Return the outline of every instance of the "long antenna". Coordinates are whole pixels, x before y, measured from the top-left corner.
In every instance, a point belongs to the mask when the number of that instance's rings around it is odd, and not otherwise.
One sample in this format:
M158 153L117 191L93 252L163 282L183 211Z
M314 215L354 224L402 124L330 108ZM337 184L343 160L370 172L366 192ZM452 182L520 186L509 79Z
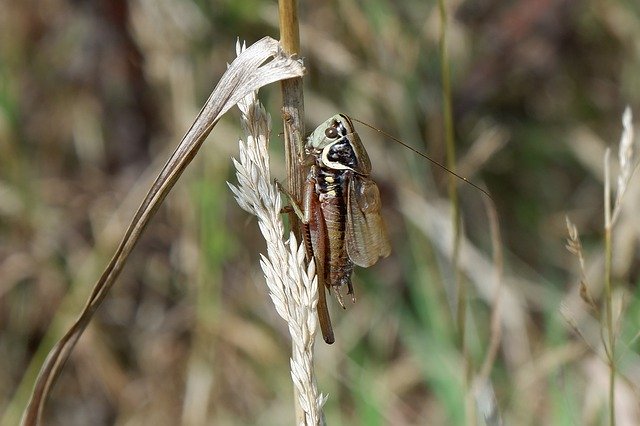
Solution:
M485 190L472 182L466 178L451 170L445 166L402 141L392 135L365 122L351 116L348 116L351 120L361 124L387 137L400 144L411 151L424 158L433 164L451 174L460 180L479 190L480 191L493 201L493 199L489 193Z

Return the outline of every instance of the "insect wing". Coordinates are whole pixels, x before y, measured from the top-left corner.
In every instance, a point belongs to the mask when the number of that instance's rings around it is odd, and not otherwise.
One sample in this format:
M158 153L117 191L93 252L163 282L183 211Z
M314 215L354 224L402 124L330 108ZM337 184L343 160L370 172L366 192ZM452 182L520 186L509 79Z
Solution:
M376 184L370 179L357 175L353 175L348 185L347 206L346 243L348 256L354 264L363 267L369 267L376 263L379 257L385 257L390 254L391 248L383 220L380 214L381 203L379 191Z

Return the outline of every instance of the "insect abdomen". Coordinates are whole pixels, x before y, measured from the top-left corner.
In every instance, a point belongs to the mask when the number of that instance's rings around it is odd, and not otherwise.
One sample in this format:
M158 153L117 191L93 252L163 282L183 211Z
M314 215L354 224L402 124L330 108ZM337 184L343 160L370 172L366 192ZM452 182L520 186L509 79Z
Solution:
M317 189L327 231L328 255L326 259L328 284L334 287L339 287L347 285L351 294L350 277L354 266L347 254L345 243L345 225L347 212L346 199L346 178L351 171L327 169L317 167Z

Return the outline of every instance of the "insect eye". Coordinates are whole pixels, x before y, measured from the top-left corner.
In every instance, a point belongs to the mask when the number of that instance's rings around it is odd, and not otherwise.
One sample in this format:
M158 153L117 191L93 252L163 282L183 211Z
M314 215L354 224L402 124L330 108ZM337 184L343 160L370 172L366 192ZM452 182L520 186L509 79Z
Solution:
M338 132L336 128L332 127L330 127L325 130L325 135L327 138L334 139L338 136Z

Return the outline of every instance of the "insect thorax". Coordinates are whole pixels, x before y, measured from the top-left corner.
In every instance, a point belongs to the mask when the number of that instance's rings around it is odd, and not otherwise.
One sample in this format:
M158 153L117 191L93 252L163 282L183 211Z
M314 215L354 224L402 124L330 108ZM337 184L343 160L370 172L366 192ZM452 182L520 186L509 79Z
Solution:
M338 170L324 167L314 166L311 173L314 175L316 182L316 191L319 195L319 199L321 203L330 201L334 199L341 200L346 192L346 183L348 174L353 173L349 170Z

